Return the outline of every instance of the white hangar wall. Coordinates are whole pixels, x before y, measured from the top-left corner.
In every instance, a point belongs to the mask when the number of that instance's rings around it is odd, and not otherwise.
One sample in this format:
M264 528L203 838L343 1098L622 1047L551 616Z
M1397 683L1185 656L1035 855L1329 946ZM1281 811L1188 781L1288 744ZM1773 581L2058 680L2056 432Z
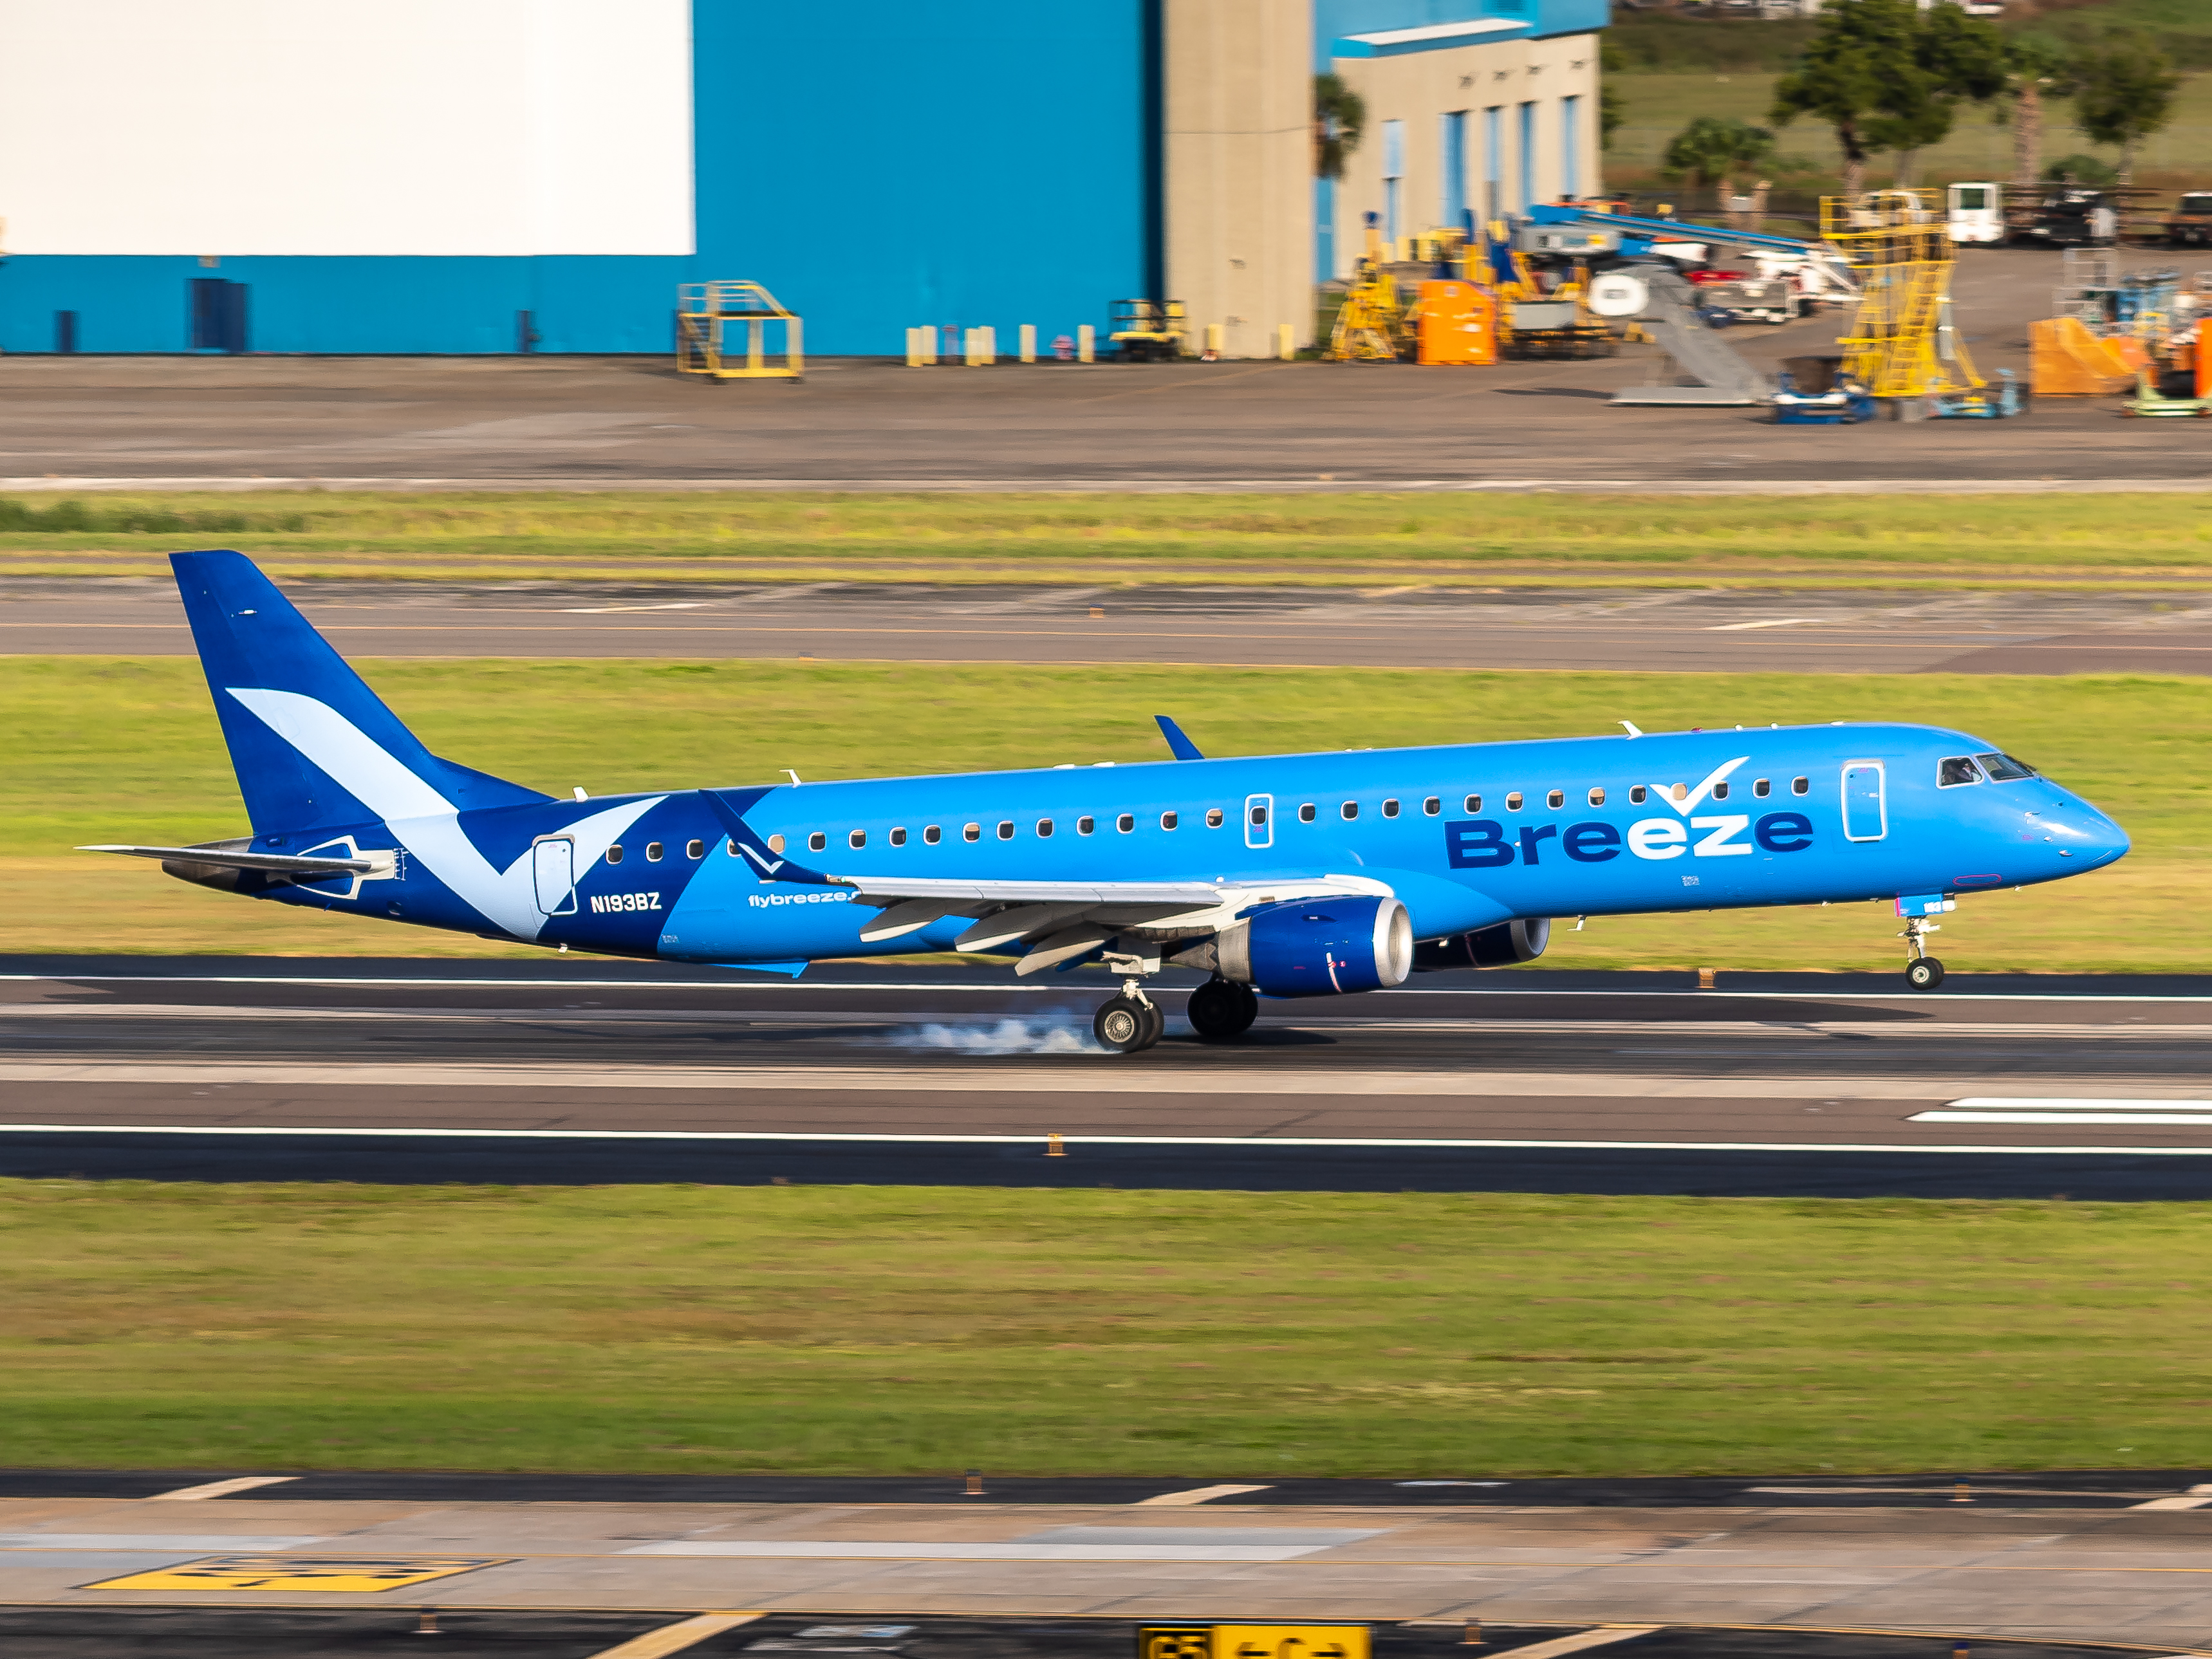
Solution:
M380 0L371 5L300 0L0 0L0 209L11 254L380 256L684 255L693 248L690 0Z

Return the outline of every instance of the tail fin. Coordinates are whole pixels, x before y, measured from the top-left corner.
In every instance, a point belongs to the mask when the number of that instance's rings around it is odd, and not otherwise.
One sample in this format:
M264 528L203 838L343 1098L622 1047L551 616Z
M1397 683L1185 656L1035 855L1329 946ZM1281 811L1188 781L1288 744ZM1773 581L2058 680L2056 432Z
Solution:
M173 553L172 564L251 821L258 835L549 799L545 794L438 759L424 747L251 561L234 550Z

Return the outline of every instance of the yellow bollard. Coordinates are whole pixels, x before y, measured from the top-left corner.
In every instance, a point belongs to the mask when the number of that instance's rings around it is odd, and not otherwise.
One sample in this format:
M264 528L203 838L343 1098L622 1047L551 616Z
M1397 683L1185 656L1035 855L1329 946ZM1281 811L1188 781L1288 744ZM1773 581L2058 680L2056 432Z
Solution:
M1711 990L1716 988L1716 981L1717 969L1708 967L1698 969L1698 989L1703 990Z
M1018 329L1018 361L1025 364L1034 364L1036 360L1036 329L1034 324L1021 324Z
M1216 362L1221 359L1224 348L1224 327L1219 324L1208 324L1205 325L1203 361Z
M1479 1619L1470 1618L1466 1620L1461 1645L1476 1647L1485 1645L1480 1624Z
M1058 1133L1049 1133L1048 1138L1048 1146L1044 1155L1048 1157L1063 1157L1066 1155L1064 1148L1062 1136Z
M1279 325L1278 352L1279 361L1288 362L1295 360L1295 332L1293 325L1288 322Z
M978 330L981 366L994 366L998 357L995 338L995 328L991 325L985 325Z
M981 1471L976 1468L966 1470L964 1495L976 1496L984 1495Z
M1095 327L1088 323L1078 325L1078 360L1079 363L1089 364L1095 362Z

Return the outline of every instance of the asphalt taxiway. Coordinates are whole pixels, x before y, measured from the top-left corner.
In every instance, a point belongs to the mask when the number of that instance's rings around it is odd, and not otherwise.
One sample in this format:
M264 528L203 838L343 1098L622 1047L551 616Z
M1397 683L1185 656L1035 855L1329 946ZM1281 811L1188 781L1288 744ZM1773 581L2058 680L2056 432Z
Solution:
M489 586L340 582L289 585L304 613L344 654L369 657L645 658L1176 664L1220 667L1332 665L1808 672L2212 673L2212 608L2203 593L2103 593L1517 590L1388 586L1368 591L1302 588L938 586L857 582L731 587L672 582L619 587L546 583ZM0 580L0 653L189 655L191 635L173 586L141 579L18 580Z
M1906 994L1891 976L1728 976L1707 992L1681 975L1433 975L1397 992L1268 1006L1246 1041L1217 1047L1192 1041L1176 1016L1194 975L1169 976L1169 1041L1133 1057L1096 1052L1087 1019L1105 988L1068 979L1040 987L993 968L849 963L819 966L799 981L592 963L165 962L15 960L0 986L0 1174L396 1181L841 1181L1204 1188L2196 1198L2212 1190L2212 987L2199 981L1954 980L1935 996Z

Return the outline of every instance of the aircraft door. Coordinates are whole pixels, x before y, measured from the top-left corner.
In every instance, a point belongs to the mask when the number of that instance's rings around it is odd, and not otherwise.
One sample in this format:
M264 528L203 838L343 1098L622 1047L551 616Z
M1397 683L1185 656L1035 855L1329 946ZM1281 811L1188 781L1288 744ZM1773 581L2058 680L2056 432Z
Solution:
M1271 848L1273 844L1273 799L1271 794L1253 794L1247 797L1244 808L1244 836L1247 848L1261 849Z
M1884 764L1878 761L1856 761L1846 763L1842 772L1844 831L1847 841L1871 842L1883 840L1887 830Z
M532 865L537 906L547 916L574 915L578 908L574 890L574 841L566 836L539 838L532 846Z

